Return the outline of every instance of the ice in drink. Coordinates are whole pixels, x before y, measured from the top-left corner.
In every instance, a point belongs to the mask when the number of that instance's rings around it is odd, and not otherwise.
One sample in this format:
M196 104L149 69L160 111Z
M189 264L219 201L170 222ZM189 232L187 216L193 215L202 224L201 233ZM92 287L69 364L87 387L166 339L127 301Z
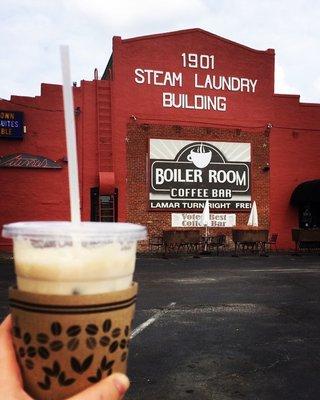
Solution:
M14 256L17 279L17 285L20 290L35 293L73 295L71 294L94 294L127 289L131 284L135 265L137 240L145 238L145 228L138 225L122 223L102 223L86 222L78 224L73 224L69 222L29 222L6 225L3 233L5 237L12 237L14 241Z

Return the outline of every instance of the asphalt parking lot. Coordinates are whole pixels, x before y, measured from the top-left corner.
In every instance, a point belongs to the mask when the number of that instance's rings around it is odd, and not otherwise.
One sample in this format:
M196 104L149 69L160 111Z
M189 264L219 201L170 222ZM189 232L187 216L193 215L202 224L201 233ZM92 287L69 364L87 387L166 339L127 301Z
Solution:
M289 255L275 255L267 258L252 256L235 258L228 256L192 258L138 258L136 276L140 286L134 329L135 335L131 341L128 373L132 382L127 400L152 400L205 399L229 400L244 399L253 400L320 399L320 257L316 255L293 256ZM2 318L7 312L6 288L13 280L12 268L3 262L0 268L0 312Z

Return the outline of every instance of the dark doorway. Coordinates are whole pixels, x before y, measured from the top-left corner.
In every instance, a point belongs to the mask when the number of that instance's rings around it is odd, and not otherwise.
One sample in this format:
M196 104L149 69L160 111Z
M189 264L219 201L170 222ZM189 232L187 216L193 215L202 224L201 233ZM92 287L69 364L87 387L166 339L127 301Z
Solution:
M90 194L91 200L91 221L99 221L99 188L97 187L93 187L95 188L91 188Z
M100 195L98 186L91 189L91 221L108 222L117 222L118 216L118 206L117 208L118 200L118 193L116 188L114 193L105 195Z
M298 185L294 190L291 196L290 200L290 204L298 208L299 216L299 227L302 229L320 229L320 179L315 179L315 180L303 182Z
M311 204L304 204L300 205L299 210L299 227L303 229L311 229L320 228L320 203L313 203Z

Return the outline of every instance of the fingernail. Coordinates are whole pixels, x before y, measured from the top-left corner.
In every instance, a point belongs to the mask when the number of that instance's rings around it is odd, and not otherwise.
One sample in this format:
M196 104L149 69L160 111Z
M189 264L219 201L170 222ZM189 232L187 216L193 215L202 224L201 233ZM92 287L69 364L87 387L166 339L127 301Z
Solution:
M127 376L122 374L115 374L115 375L113 378L113 382L118 391L120 396L123 396L128 389L130 384L129 380Z

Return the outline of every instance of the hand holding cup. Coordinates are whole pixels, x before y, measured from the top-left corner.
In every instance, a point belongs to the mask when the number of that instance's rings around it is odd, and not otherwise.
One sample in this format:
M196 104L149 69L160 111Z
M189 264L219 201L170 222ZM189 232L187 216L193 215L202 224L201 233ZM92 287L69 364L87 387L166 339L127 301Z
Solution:
M0 363L0 398L5 398L8 400L33 400L24 390L20 370L16 360L11 334L12 326L11 318L9 315L0 326L0 346L1 350ZM129 380L125 375L116 373L103 380L99 383L68 399L69 400L94 400L98 399L105 400L120 400L128 389L129 385Z

